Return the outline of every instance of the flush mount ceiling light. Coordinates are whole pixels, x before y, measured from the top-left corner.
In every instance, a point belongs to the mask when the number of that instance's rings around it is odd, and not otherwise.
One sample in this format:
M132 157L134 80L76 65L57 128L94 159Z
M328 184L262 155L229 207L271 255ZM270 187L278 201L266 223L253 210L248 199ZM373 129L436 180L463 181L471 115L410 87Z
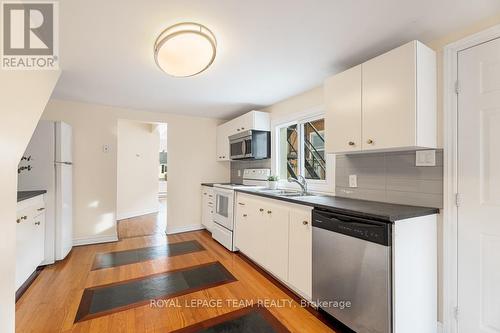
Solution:
M200 73L207 69L214 61L216 54L216 40L214 35L209 29L202 25L197 23L178 23L164 30L155 41L154 50L154 55L157 65L166 73L175 77L189 77Z

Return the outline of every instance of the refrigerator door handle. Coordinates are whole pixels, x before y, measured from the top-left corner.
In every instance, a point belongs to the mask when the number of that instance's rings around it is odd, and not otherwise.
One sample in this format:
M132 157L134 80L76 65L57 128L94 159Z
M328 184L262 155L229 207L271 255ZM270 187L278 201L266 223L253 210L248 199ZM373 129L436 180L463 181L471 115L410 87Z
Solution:
M56 161L53 163L58 164L72 165L74 163L70 162L66 162Z

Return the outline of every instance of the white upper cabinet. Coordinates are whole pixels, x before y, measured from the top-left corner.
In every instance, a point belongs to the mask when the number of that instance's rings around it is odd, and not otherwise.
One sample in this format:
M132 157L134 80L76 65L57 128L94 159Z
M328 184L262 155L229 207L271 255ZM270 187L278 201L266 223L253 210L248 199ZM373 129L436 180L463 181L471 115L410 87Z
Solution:
M436 123L437 119L436 82L436 55L434 51L418 41L413 41L370 60L361 65L327 79L325 83L325 97L327 108L326 123L327 153L344 153L364 151L395 151L437 147Z
M270 131L270 118L269 113L265 112L257 111L251 111L224 124L228 126L228 135L230 136L238 133L242 131L253 130Z
M345 152L360 151L362 146L362 101L361 97L362 73L361 64L339 74L331 77L326 80L324 85L325 95L325 103L327 110L327 116L325 117L326 139L325 143L327 152Z
M229 139L228 138L233 135L244 131L253 130L270 131L270 116L268 112L255 111L251 111L243 115L227 122L217 127L217 150L216 161L230 161Z
M230 156L228 134L229 133L227 123L220 125L217 127L216 140L216 160L219 161L228 161L230 160Z

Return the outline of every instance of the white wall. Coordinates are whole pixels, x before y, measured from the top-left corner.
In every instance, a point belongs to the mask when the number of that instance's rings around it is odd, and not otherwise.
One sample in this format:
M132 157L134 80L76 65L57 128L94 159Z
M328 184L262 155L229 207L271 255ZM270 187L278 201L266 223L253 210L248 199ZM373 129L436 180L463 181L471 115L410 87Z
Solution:
M6 71L0 70L0 150L2 154L0 161L0 185L2 189L0 193L0 222L1 226L0 251L0 332L13 333L15 324L15 260L16 234L17 174L17 167L20 159L33 133L37 123L60 75L60 71Z
M118 220L151 213L157 212L159 208L158 197L160 135L156 125L142 122L126 120L118 120L117 127L117 218Z
M219 163L215 161L216 149L216 127L220 122L214 119L183 116L165 113L158 113L51 99L42 117L48 120L62 120L73 126L74 144L73 158L74 166L74 238L77 243L112 240L116 237L117 146L118 119L124 119L151 122L168 122L169 163L168 168L169 182L168 209L167 216L169 233L201 226L201 210L200 183L214 181L229 181L230 172L228 163ZM102 149L103 144L110 145L110 150L106 155Z

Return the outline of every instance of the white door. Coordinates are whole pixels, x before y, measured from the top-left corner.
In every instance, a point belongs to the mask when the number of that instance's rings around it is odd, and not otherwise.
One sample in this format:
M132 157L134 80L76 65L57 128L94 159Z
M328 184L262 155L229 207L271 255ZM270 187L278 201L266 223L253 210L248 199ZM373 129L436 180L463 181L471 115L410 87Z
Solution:
M497 140L500 134L500 38L458 53L458 76L460 87L458 98L458 187L461 196L461 204L458 210L458 296L459 315L458 328L461 333L478 332L500 332L500 145Z

